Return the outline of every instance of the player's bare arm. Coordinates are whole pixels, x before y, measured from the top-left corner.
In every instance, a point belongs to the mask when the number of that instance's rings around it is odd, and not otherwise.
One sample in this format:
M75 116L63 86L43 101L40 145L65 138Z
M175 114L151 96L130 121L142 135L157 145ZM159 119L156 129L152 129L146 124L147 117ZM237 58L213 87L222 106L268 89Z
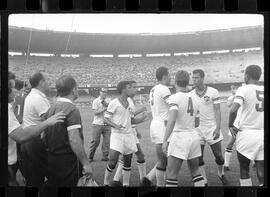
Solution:
M111 127L113 127L117 129L121 129L126 128L124 126L120 125L118 125L114 123L108 118L104 117L104 122Z
M218 104L214 104L214 108L216 123L216 128L213 134L213 138L214 140L219 138L220 134L221 117L220 105L218 102Z
M141 106L137 108L134 113L134 116L138 116L137 115L146 111L147 111L147 108L145 106Z
M108 109L106 108L102 108L104 109L94 110L93 110L95 115L99 115L106 111Z
M84 149L83 144L84 144L83 141L80 136L79 131L78 129L70 129L72 130L68 130L69 142L73 151L83 166L83 174L90 178L91 176L92 178L93 169L92 171L92 166L88 160L87 156Z
M237 132L240 131L240 130L233 125L237 115L237 111L239 110L240 106L240 104L235 102L232 105L232 106L229 112L229 129L233 137L236 137Z
M167 153L168 144L168 140L171 135L172 132L174 128L177 116L177 110L174 109L169 111L169 115L167 124L165 133L162 146L162 149L165 154Z
M195 128L198 127L199 127L200 123L200 118L199 117L195 117Z
M131 121L132 124L139 124L148 120L148 116L145 112L141 117L136 118L132 118Z

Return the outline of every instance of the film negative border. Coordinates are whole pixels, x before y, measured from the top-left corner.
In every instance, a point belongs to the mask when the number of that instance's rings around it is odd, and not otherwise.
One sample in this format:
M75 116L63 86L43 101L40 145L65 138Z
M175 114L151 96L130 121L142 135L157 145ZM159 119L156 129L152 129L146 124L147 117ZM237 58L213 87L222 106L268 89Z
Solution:
M265 34L264 47L265 65L269 65L269 39L268 35L269 31L269 6L266 0L185 0L48 0L48 6L43 5L42 0L0 0L1 27L1 103L7 103L7 98L3 95L8 95L5 88L7 85L8 61L7 56L8 46L7 42L8 26L8 14L15 13L81 13L101 13L105 12L110 13L128 12L153 13L161 12L164 13L259 13L264 14L265 18L264 36ZM221 188L217 187L201 188L175 188L171 189L167 188L106 188L102 187L96 188L52 188L43 190L36 188L12 187L0 187L0 196L66 196L70 197L77 196L120 196L118 197L127 196L131 197L152 196L188 196L188 197L201 196L212 197L210 196L249 197L258 197L265 196L267 192L265 188L259 188L255 187L249 188ZM1 158L7 158L7 135L1 135L1 141L0 152ZM6 175L7 167L1 160L0 164L1 172L0 185L6 185ZM7 122L7 117L2 115L7 113L7 109L1 106L1 122ZM1 132L8 126L1 123ZM265 66L265 77L268 73L268 68ZM269 88L266 85L266 93ZM268 78L265 82L268 84ZM268 142L265 140L267 146Z
M111 12L109 11L116 12L134 11L141 12L156 12L161 11L180 12L200 11L227 12L246 12L269 11L269 6L266 0L1 0L0 7L0 11L20 12L23 11L54 12L98 12L102 11Z

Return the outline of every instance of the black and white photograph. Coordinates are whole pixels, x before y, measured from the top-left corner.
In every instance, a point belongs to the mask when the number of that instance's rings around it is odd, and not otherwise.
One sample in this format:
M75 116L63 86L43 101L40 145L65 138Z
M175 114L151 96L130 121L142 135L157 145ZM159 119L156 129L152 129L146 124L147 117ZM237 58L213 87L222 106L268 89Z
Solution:
M117 14L10 14L8 21L8 186L46 187L95 187L99 186L120 187L260 187L264 185L264 16L259 14Z

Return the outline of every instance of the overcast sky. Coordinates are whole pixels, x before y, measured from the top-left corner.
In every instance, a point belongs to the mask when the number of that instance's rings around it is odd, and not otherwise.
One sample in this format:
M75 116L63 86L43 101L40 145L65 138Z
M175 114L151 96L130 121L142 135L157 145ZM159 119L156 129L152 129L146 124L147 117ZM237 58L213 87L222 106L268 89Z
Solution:
M94 33L171 33L182 32L197 31L219 29L226 29L236 27L263 25L263 16L258 14L254 15L250 14L14 14L9 16L9 25L21 27L33 27L39 29L46 29L58 31L70 31Z

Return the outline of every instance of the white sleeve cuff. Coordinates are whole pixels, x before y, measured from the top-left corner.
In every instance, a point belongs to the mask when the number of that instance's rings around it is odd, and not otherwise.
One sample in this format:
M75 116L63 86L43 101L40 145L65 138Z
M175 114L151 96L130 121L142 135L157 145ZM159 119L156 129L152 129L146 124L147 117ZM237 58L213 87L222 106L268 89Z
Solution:
M75 124L77 125L72 125L67 127L68 132L69 131L75 129L80 129L81 127L81 125L79 124Z

